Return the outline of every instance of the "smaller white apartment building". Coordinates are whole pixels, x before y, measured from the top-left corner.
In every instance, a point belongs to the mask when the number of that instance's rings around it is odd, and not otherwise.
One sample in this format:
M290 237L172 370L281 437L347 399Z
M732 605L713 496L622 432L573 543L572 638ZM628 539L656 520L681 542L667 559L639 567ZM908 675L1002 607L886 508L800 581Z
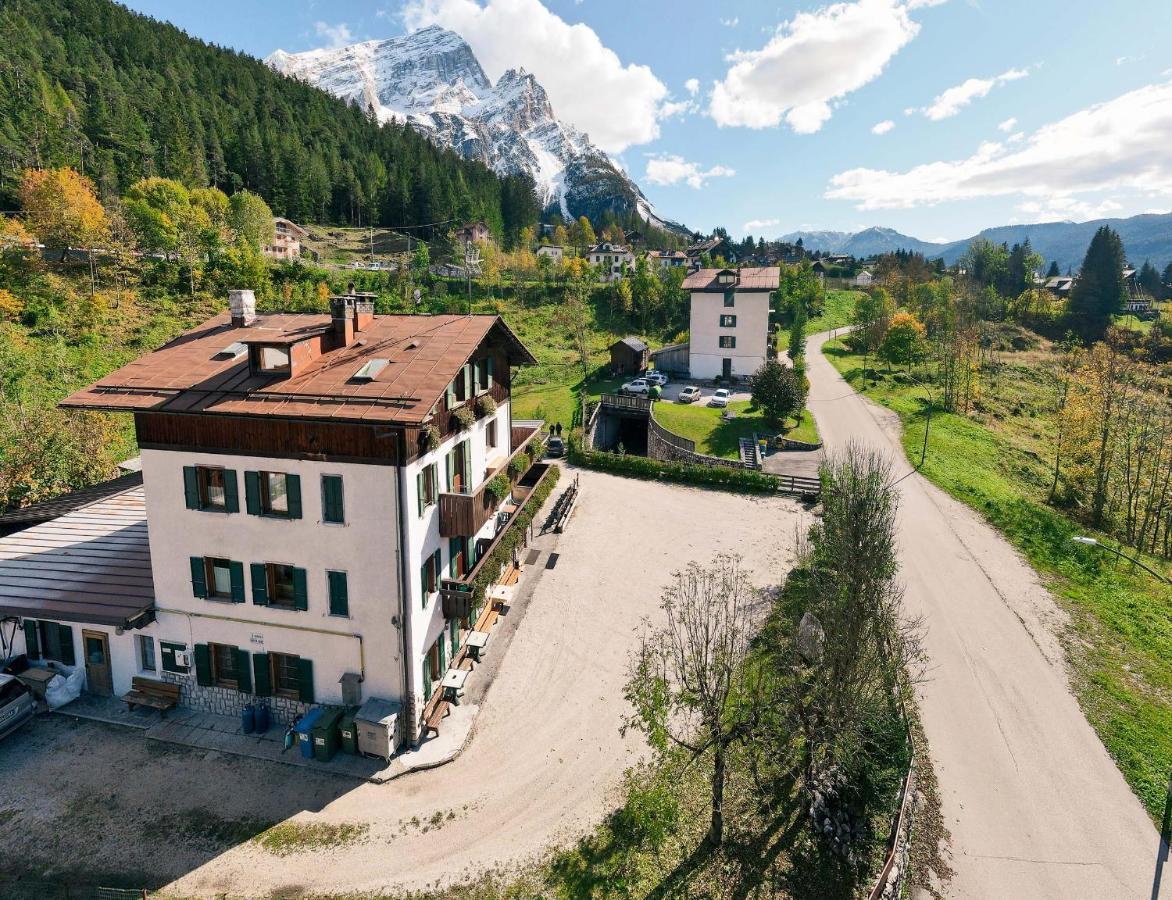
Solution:
M682 284L690 294L689 370L692 378L702 380L718 378L733 379L749 378L768 359L770 296L779 289L780 271L778 267L734 269L701 269L689 275Z
M256 315L250 292L233 292L232 309L66 399L65 407L133 412L142 456L142 485L0 540L0 656L25 652L34 660L86 666L88 691L119 697L138 675L180 684L184 705L228 715L261 697L280 722L292 721L312 704L356 704L372 697L393 700L402 710L401 741L417 740L424 712L475 618L470 576L508 526L509 511L524 499L538 469L524 449L538 427L512 423L510 400L511 366L531 364L532 357L498 316L375 316L367 297L333 297L330 315Z
M561 263L564 258L564 249L562 246L547 244L540 244L536 250L536 255L540 257L548 257L555 263Z
M600 269L602 281L607 282L621 280L634 264L634 255L628 247L608 242L602 242L591 247L587 252L587 259L590 264Z

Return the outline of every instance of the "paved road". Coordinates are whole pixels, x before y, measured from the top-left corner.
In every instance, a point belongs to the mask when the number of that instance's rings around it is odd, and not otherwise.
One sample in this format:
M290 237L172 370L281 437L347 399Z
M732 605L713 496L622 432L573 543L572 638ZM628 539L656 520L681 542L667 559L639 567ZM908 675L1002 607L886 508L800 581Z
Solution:
M959 898L1158 900L1153 891L1160 837L1082 714L1068 686L1053 628L1062 617L1030 568L991 527L918 475L914 474L900 483L901 572L910 610L924 615L933 670L920 692L925 727L940 783L944 818L952 834L954 879L944 893ZM892 451L898 471L907 471L893 415L858 396L820 353L825 333L807 340L810 406L828 448L840 447L852 438ZM1159 898L1172 898L1172 864L1167 864Z

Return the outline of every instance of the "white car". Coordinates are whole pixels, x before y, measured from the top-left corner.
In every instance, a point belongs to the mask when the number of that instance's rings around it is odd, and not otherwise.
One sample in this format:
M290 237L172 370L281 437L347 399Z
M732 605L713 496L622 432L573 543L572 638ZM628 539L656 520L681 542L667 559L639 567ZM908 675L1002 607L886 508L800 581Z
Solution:
M669 377L664 373L657 371L651 371L644 374L643 378L650 383L662 387L669 383Z
M700 388L693 386L685 386L680 392L678 396L678 402L683 403L690 403L695 402L700 399L702 395Z
M715 391L709 401L709 405L717 407L727 407L731 399L731 391L727 389L722 388Z
M648 396L652 386L646 379L640 378L624 384L620 388L620 393L644 396Z
M34 702L27 688L14 675L0 674L0 738L5 736L33 717L35 710Z

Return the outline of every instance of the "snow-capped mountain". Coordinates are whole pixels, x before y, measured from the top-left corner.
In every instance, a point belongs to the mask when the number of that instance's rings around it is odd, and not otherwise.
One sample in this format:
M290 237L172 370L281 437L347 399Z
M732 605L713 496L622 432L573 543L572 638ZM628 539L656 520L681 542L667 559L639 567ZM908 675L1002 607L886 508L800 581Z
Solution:
M540 200L568 216L586 215L597 221L607 209L621 215L635 209L645 220L665 227L640 190L585 134L556 118L545 89L525 69L509 69L493 85L471 49L460 35L435 25L404 36L294 54L277 50L265 60L275 70L307 82L376 113L380 120L408 122L442 146L448 146L467 158L480 160L499 174L525 174L532 178Z

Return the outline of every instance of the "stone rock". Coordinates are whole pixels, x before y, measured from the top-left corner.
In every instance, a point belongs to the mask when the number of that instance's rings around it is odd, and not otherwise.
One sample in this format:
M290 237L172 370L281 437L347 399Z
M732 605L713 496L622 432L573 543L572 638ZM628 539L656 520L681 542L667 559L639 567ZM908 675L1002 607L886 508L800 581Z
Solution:
M807 611L803 616L799 624L797 638L797 647L799 652L806 661L810 663L818 662L822 660L825 637L824 630L816 617L811 613Z

